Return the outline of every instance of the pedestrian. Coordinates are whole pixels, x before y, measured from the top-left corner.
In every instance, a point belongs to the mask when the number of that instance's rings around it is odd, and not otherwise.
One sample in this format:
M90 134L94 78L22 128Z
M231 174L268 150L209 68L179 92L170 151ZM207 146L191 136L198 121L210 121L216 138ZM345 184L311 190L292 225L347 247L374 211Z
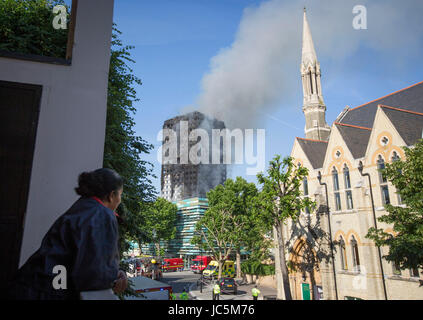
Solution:
M40 248L35 252L17 272L8 289L8 298L20 300L79 300L81 291L89 291L113 289L115 293L122 293L127 287L126 272L119 270L118 231L119 216L114 212L120 204L123 190L123 180L114 170L102 168L94 171L81 173L78 178L78 187L74 190L80 197L68 210L55 221L42 240ZM57 276L64 275L66 281L60 281L62 285L58 286ZM58 275L57 266L61 267ZM66 286L62 283L66 282Z
M177 299L175 294L171 293L170 294L170 300L176 300Z
M185 289L184 287L182 294L181 292L179 299L180 297L180 300L189 300L189 298L188 294Z
M258 295L260 294L260 290L257 289L257 285L256 284L252 290L253 301L254 300L258 300Z
M216 283L214 286L213 291L213 300L219 300L220 291L220 287L219 284Z

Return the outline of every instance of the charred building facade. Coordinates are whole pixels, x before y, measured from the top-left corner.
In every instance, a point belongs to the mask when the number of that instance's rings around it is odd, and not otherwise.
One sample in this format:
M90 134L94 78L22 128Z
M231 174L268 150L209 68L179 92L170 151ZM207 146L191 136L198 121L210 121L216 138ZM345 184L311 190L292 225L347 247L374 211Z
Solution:
M226 165L223 161L223 138L219 137L219 144L217 148L219 162L216 165L212 158L213 150L216 152L216 148L213 149L212 139L214 129L225 130L225 123L216 119L212 119L199 112L195 111L187 114L175 117L164 122L164 139L162 151L161 196L169 201L179 201L192 198L205 198L208 191L223 183L226 179ZM173 153L173 161L169 160L169 156Z

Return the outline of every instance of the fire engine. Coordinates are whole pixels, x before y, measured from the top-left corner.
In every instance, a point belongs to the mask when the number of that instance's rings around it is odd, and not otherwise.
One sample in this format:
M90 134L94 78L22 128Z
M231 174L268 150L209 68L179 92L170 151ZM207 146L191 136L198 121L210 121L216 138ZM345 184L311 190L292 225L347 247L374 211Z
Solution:
M168 259L164 259L164 261L162 267L162 268L164 272L169 271L179 271L183 270L184 266L184 263L182 258L172 258Z
M206 256L197 256L196 258L192 260L191 270L195 273L200 273L205 269L212 259L212 257Z

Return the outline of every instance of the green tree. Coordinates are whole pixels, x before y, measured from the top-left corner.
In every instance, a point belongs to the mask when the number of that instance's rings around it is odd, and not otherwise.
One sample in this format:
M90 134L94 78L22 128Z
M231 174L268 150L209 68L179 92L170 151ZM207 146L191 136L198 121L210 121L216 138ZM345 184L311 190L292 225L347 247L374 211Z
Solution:
M145 202L141 204L141 208L139 216L142 224L137 227L143 231L142 237L148 241L155 244L156 252L159 256L162 253L160 245L160 241L167 241L173 239L175 236L176 232L177 206L163 198L157 198L157 200L149 203Z
M121 254L127 251L129 247L127 240L138 240L143 227L138 222L142 202L150 202L154 200L156 193L149 177L155 177L152 173L153 167L151 163L142 160L142 155L150 152L153 146L135 134L133 128L135 124L132 115L137 111L134 102L140 101L136 96L135 85L142 85L141 80L134 75L128 63L134 63L130 56L130 51L134 46L124 46L119 38L121 33L114 25L112 37L112 44L109 75L108 85L107 116L103 166L117 171L124 178L124 190L121 204L118 209L118 213L123 217L123 221L120 225L120 248Z
M235 181L231 179L227 179L223 185L219 185L208 193L209 208L197 224L196 231L202 235L197 235L193 240L194 244L201 246L207 251L212 251L215 260L219 263L219 278L221 275L221 266L234 250L236 254L237 272L237 277L241 277L241 265L240 256L241 248L248 250L258 250L259 246L262 250L264 241L263 232L263 225L256 214L258 191L254 183L249 183L241 177L237 177ZM201 237L205 240L201 243Z
M385 206L386 210L388 214L379 217L378 221L388 224L392 224L395 235L388 234L381 229L370 228L366 237L375 241L377 246L387 246L389 249L389 253L383 257L397 265L402 269L423 268L423 140L421 140L412 148L404 147L405 155L406 159L394 161L390 164L386 164L386 168L382 172L393 185L396 189L405 207L398 207L390 204Z
M225 260L228 259L234 248L235 238L233 235L236 228L234 221L235 220L232 207L235 201L235 194L230 190L222 185L219 185L208 192L207 197L209 203L209 207L201 218L197 223L195 229L196 233L191 242L206 251L211 252L214 260L218 262L218 277L221 278L222 274L222 266Z
M57 30L53 28L52 22L54 18L53 9L55 5L65 5L64 0L0 0L0 50L11 52L61 58L65 58L66 54L67 37L69 29L61 29ZM68 8L68 17L70 11ZM67 20L69 25L69 17Z
M283 292L285 300L292 300L289 281L288 270L285 256L286 252L283 230L282 226L290 219L293 221L297 220L300 212L307 207L312 208L315 204L308 198L302 198L302 193L300 190L303 180L308 174L307 168L300 166L299 167L294 164L293 158L287 157L282 160L278 154L270 163L267 176L261 173L257 175L258 180L262 187L260 195L261 218L266 223L273 228L275 243L275 269L277 285L277 299L283 299Z
M237 277L241 277L241 248L250 252L254 256L256 256L258 252L262 253L265 246L264 230L263 225L257 214L257 207L258 191L256 185L253 183L249 183L244 179L238 176L235 181L231 179L226 180L224 187L224 191L228 193L232 199L231 202L226 203L221 200L223 198L217 197L222 202L222 206L226 204L233 217L233 229L234 248L236 253Z

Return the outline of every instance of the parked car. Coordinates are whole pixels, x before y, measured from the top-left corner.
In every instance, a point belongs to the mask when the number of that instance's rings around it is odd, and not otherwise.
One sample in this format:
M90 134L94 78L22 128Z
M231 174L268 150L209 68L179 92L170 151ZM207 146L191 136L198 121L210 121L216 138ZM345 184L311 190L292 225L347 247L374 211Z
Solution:
M235 295L237 295L237 286L238 286L234 279L235 278L228 278L227 277L219 279L217 283L219 284L222 293L234 292L232 293Z

